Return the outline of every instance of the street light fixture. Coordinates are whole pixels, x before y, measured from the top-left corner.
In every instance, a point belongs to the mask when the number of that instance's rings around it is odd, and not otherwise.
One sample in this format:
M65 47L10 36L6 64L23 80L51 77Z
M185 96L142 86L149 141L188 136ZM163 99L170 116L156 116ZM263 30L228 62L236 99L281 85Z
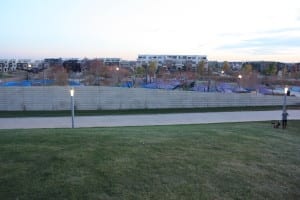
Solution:
M71 108L72 122L72 128L74 128L74 95L75 91L74 88L72 88L70 89L71 103Z

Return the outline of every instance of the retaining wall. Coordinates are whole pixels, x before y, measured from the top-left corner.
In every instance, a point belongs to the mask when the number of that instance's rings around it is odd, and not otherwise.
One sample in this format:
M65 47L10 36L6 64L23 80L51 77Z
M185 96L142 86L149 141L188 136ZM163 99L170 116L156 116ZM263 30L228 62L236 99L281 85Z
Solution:
M130 109L146 109L169 108L223 107L246 106L260 106L283 105L283 96L258 95L254 94L218 93L202 93L190 91L164 90L155 90L139 88L97 87L99 86L79 86L75 88L75 104L76 110L107 110ZM70 109L70 87L62 87L58 86L42 87L0 87L0 111L42 110L66 110ZM287 96L287 105L300 105L300 98Z

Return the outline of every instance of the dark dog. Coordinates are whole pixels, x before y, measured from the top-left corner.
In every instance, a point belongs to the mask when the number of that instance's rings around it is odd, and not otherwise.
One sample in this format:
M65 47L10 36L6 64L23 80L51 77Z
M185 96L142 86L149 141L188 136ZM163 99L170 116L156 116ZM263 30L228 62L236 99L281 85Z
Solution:
M279 128L280 126L281 125L279 121L275 122L272 122L274 128Z

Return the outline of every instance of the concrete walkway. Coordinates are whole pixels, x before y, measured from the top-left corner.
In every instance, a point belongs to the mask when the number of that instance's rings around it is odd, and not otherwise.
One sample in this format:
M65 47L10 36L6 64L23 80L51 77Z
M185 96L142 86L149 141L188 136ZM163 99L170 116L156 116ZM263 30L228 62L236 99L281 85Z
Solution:
M200 113L167 114L131 115L122 115L100 116L75 116L75 127L107 127L130 126L160 125L185 124L200 124L213 123L236 122L258 121L281 120L281 109L276 111L257 111L235 112L222 112ZM27 118L0 118L0 129L18 129L41 128L71 128L71 117L29 117ZM289 115L287 119L300 120L300 110L288 110Z

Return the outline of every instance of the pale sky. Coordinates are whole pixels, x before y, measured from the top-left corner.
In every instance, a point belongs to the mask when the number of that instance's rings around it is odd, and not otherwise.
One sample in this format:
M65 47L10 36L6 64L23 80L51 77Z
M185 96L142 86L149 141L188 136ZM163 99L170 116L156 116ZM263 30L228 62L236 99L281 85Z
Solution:
M186 54L207 55L209 60L232 61L269 60L275 61L300 62L300 0L180 0L0 0L0 58L23 58L40 59L48 57L76 58L115 57L135 60L138 54Z

